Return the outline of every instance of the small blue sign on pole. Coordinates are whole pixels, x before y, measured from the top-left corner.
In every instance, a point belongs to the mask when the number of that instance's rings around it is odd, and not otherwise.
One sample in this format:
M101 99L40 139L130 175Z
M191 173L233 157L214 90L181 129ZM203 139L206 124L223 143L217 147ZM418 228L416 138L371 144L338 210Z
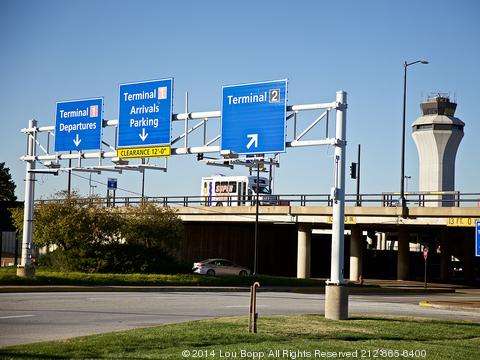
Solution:
M166 145L170 145L171 141L171 134L173 79L156 80L124 84L121 84L119 90L119 114L118 137L117 147L132 147Z
M94 98L92 99L87 99L57 102L56 107L55 140L55 151L58 152L64 151L97 150L101 149L101 138L103 107L103 98Z
M107 186L108 190L116 190L117 188L117 178L108 178L107 182Z
M475 232L475 255L476 257L480 257L480 220L478 220L476 221Z
M287 80L278 80L266 82L228 86L224 86L222 92L221 146L221 150L228 150L240 154L257 154L285 152L286 103L287 99Z

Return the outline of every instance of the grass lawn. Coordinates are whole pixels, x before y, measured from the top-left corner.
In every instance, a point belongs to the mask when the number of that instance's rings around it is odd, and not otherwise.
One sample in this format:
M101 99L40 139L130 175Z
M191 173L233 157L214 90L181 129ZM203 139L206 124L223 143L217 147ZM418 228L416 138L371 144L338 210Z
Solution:
M0 268L0 285L73 285L88 286L92 285L113 286L226 286L250 286L255 281L259 281L262 286L315 286L324 287L324 281L312 279L302 279L268 276L263 275L243 277L235 276L209 276L194 274L178 274L174 275L156 274L102 274L96 273L92 274L76 272L54 272L46 270L37 269L34 278L20 278L16 276L16 267Z
M0 348L0 358L24 359L29 358L83 358L178 359L264 359L347 358L347 353L356 358L380 358L471 360L480 358L480 324L475 323L388 317L387 318L358 316L346 321L337 321L327 320L321 315L304 315L302 316L280 316L260 318L258 324L259 334L247 334L247 319L243 317L222 318L213 320L199 321L77 338L69 340Z

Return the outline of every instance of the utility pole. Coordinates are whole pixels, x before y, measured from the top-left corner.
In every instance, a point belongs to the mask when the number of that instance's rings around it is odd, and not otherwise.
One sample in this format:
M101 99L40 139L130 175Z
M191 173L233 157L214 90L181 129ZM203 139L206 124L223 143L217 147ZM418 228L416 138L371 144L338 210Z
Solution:
M257 261L258 252L257 248L258 244L258 233L259 211L259 202L260 174L260 164L261 163L257 162L257 167L256 188L256 199L255 203L256 209L255 214L256 212L255 221L255 227L254 248L254 268L253 275L257 275L257 265L258 259Z
M69 197L71 194L71 181L72 171L71 169L72 165L72 161L70 158L69 161L68 179L67 192ZM69 151L69 154L72 154L72 151Z
M24 218L22 243L21 260L20 264L17 268L17 276L22 277L30 277L34 276L35 270L32 263L32 234L33 228L34 208L35 186L35 174L34 172L36 163L35 160L26 161L25 189L24 212ZM27 156L36 156L36 130L32 133L27 133ZM37 120L30 120L28 127L36 129L37 127Z
M356 190L357 206L362 206L360 199L360 186L361 166L361 144L358 144L358 149L357 168L357 186Z
M144 198L145 182L145 170L143 167L142 172L142 179L141 196L141 201L143 204ZM142 158L142 164L145 164L145 160L146 159Z
M92 185L92 173L90 173L89 176L89 197L93 197L91 196L95 195L94 189L98 186L94 185Z

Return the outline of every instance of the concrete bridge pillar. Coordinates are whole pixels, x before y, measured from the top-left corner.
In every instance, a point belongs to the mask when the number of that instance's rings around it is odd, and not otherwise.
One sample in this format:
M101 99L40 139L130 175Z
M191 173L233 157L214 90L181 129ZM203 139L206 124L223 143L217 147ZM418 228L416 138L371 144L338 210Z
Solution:
M367 234L367 241L370 245L370 248L373 249L377 249L378 244L378 240L374 231L368 231Z
M380 250L384 250L383 247L383 239L381 235L383 234L379 233L376 233L375 236L376 234L377 244L377 249Z
M363 247L363 241L362 230L359 226L355 226L351 228L350 247L350 275L349 277L350 281L357 281L359 276L362 274Z
M441 256L440 261L441 259L440 268L440 277L441 281L449 281L451 278L451 271L450 267L451 263L451 248L448 239L447 233L443 230L440 235L440 248Z
M400 225L398 233L398 240L397 263L397 280L406 280L409 276L409 233L407 228Z
M463 241L463 267L464 277L465 281L472 281L475 279L474 262L475 249L474 240L474 233L469 231L465 231Z
M310 277L311 265L311 226L307 224L298 224L298 238L297 261L297 278L301 278L305 279Z
M379 238L381 242L381 246L380 250L387 250L386 234L382 232L383 233L379 233Z

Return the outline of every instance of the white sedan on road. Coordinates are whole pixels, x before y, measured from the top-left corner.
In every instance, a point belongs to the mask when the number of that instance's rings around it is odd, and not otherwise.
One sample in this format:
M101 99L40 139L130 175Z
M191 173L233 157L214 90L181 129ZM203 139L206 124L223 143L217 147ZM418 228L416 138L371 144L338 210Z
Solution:
M231 275L246 276L250 275L250 269L235 264L231 261L224 259L207 259L193 264L193 272L199 274L204 274L212 276L219 275Z

